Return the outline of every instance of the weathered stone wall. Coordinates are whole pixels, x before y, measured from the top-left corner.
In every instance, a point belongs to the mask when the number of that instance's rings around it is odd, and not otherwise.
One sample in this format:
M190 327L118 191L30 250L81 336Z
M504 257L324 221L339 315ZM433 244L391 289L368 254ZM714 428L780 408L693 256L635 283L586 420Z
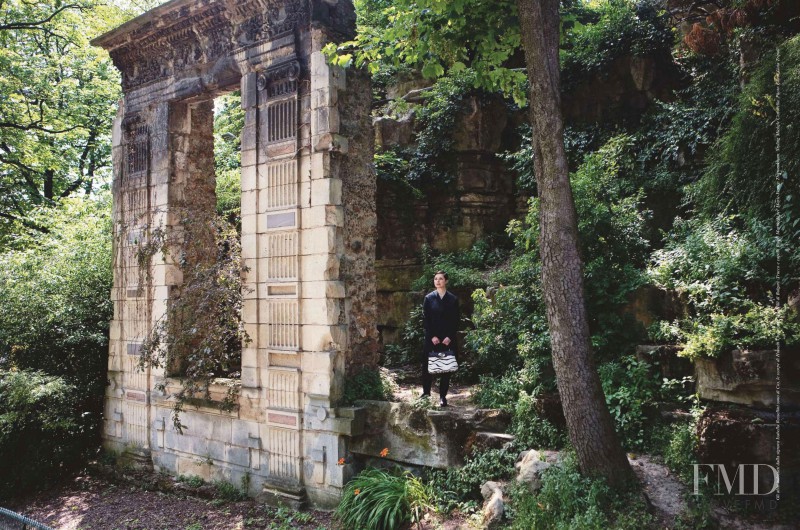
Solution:
M368 134L369 82L358 73L349 85L343 71L328 66L320 50L325 43L353 34L355 17L351 1L226 0L172 0L94 41L107 49L122 72L124 97L114 128L114 179L116 232L114 301L105 440L107 446L135 455L140 463L175 473L225 479L238 485L245 478L251 493L289 504L336 504L348 472L335 462L346 454L347 437L354 432L355 413L335 407L344 383L346 363L369 364L375 361L374 257L375 239L375 183L370 167L372 137ZM172 429L172 395L180 383L160 369L136 370L140 345L180 288L192 266L214 258L213 230L208 221L214 213L213 132L213 97L240 88L246 120L242 135L242 196L243 324L252 341L243 347L238 402L232 412L222 412L217 405L226 392L223 384L212 386L211 401L187 406L181 417L183 435ZM175 251L154 254L148 264L137 258L157 228L164 231ZM154 390L165 382L166 392Z
M416 199L393 183L379 180L377 193L378 216L377 271L379 327L383 344L396 342L399 328L407 320L410 308L422 302L419 294L410 292L411 283L422 273L420 257L424 246L443 252L452 252L468 248L478 240L490 234L503 232L511 219L525 215L527 200L514 186L514 176L496 153L519 148L508 141L516 135L516 129L524 118L509 111L504 103L498 99L468 96L452 130L453 150L447 154L452 163L455 178L452 184L427 190L424 198ZM379 149L407 147L415 142L415 128L413 114L396 119L382 116L374 121L376 141Z
M376 202L377 189L372 161L374 148L369 112L371 101L371 93L369 77L365 71L348 71L347 90L339 93L341 132L348 140L347 152L332 153L333 162L339 161L339 174L342 181L342 201L344 205L344 253L341 273L347 287L344 311L349 326L348 333L350 341L346 363L347 372L351 373L363 367L378 366L378 341L376 303L376 275L375 262L377 227Z

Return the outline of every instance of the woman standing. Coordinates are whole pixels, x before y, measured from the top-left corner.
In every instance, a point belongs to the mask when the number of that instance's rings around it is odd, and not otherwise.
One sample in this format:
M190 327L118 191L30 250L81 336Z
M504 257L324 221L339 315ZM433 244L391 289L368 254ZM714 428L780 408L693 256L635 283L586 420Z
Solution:
M448 275L443 271L437 271L434 276L434 285L436 289L427 295L424 300L423 309L425 340L422 363L423 369L422 381L423 387L422 397L430 397L432 382L432 376L428 371L428 353L433 352L438 352L450 350L456 355L456 338L460 319L458 298L447 290ZM447 406L446 396L449 388L450 374L442 374L439 387L440 401L440 406Z

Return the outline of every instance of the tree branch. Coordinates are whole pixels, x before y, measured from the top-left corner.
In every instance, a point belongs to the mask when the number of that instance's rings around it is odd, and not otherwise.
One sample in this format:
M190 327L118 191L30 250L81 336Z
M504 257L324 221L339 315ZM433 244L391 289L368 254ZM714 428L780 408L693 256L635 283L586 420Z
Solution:
M86 10L86 6L78 4L68 4L57 9L47 17L38 21L26 22L19 22L0 24L0 31L13 30L44 30L42 26L50 21L60 13L68 9Z

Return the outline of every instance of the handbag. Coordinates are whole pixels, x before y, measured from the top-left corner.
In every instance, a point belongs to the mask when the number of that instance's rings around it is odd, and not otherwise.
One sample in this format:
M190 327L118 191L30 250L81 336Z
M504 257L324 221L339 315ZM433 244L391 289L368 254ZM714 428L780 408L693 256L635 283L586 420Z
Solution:
M447 374L456 372L458 369L458 365L455 354L452 350L450 350L439 352L428 352L428 374Z

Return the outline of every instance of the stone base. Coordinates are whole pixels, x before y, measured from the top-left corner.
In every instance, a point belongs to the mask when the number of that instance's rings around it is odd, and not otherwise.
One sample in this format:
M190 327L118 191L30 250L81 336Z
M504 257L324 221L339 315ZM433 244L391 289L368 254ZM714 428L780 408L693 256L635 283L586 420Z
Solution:
M262 502L268 505L276 507L283 506L287 506L295 510L299 510L305 507L307 500L305 492L302 488L298 488L290 490L282 487L279 488L265 482L262 492L256 498L257 501Z

